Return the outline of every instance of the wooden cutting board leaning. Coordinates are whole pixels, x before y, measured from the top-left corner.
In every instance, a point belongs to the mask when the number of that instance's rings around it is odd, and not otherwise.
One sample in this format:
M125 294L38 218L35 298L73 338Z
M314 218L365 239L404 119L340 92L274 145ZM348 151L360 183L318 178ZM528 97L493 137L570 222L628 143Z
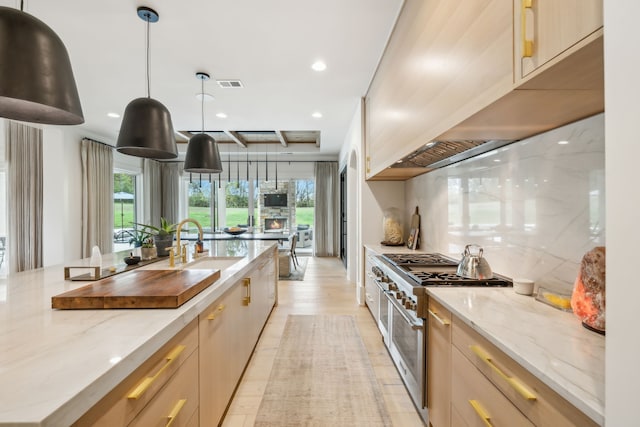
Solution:
M407 241L407 245L409 249L417 249L419 246L419 240L420 220L419 209L416 205L415 211L411 218L409 239L408 237Z

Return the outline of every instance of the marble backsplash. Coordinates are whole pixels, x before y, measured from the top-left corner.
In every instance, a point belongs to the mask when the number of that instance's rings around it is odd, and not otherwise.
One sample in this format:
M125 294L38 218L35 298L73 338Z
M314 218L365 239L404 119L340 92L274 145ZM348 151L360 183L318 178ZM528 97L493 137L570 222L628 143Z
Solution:
M512 144L471 159L411 179L405 183L407 221L415 206L419 206L421 217L421 250L441 252L459 259L466 244L478 244L484 248L484 255L494 272L508 276L534 279L537 285L571 292L583 254L596 246L605 246L604 114L600 114Z

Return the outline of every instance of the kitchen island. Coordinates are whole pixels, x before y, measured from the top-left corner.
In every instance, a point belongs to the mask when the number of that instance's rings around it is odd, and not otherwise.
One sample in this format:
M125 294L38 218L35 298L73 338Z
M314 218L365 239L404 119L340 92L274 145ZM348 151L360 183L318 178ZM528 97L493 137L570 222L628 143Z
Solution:
M258 263L269 266L265 269L266 281L272 287L270 305L275 305L277 276L277 246L272 242L247 242L240 247L229 242L211 242L210 257L222 257L221 278L176 309L56 310L51 308L51 296L84 286L88 282L64 281L63 264L12 275L0 282L0 317L3 326L0 335L2 350L0 354L0 426L69 426L100 401L173 338L188 326L198 322L199 317L230 289L245 279ZM122 262L123 253L103 255L103 266L117 265ZM168 268L167 258L141 268ZM76 266L88 266L88 258L68 264ZM190 268L191 263L187 263L176 268Z

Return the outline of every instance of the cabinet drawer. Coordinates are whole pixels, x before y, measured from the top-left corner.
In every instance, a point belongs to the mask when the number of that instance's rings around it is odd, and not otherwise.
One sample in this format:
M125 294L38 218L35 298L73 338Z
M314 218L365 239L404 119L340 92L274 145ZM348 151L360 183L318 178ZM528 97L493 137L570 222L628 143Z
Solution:
M536 425L571 426L596 426L597 424L524 368L460 320L454 317L452 335L453 345L498 389L532 422Z
M194 352L151 401L129 425L129 427L167 426L178 427L187 427L198 408L198 353Z
M455 417L460 417L467 426L485 426L532 427L533 425L498 389L489 382L486 378L457 348L452 347L452 407L456 413Z
M75 423L74 427L88 426L103 427L127 426L136 416L155 396L185 362L198 348L198 333L197 322L194 320L157 352L146 361L133 373L117 386L105 397Z

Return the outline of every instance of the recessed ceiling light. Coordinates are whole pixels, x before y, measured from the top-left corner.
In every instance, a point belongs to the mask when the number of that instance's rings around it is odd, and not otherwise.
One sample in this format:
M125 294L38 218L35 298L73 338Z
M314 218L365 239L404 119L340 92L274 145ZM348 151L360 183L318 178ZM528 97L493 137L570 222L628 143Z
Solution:
M312 117L317 118L321 118L324 116L319 112L314 112L312 115Z
M314 70L320 72L326 70L327 66L323 61L319 60L315 62L314 62L311 67Z
M565 140L558 141L558 144L561 145L565 145L569 144L569 141Z
M221 118L226 118L228 117L227 114L221 112L219 113L218 114L217 112L216 117Z
M110 113L107 113L107 116L111 118L120 118L120 114L112 112L108 112Z
M207 93L201 94L203 93L197 93L195 96L198 101L202 101L203 94L204 96L204 101L207 102L212 101L215 99L213 95Z
M492 161L497 162L501 162L501 160L499 159L495 159Z

